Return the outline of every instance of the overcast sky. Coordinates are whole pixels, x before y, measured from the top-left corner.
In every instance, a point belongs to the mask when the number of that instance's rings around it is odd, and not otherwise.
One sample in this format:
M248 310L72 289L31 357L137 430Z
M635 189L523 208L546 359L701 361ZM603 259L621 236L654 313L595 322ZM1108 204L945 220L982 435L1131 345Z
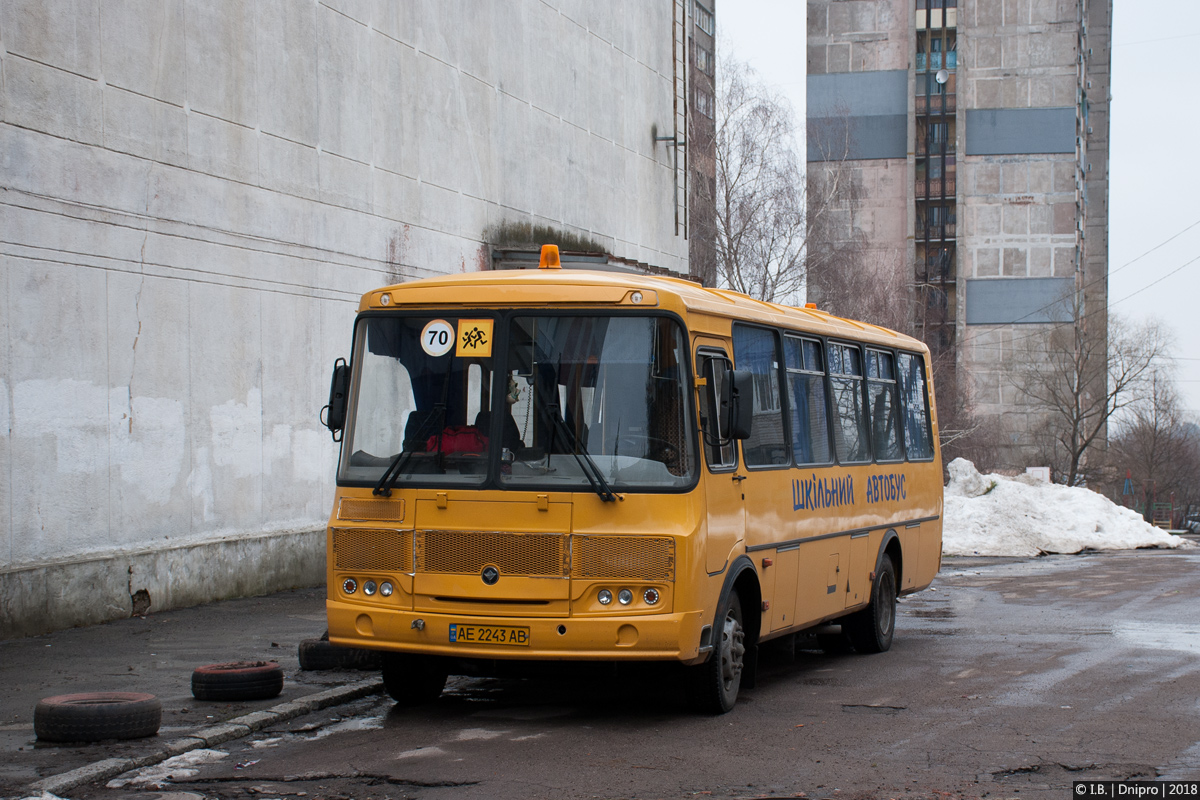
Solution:
M1178 386L1187 406L1200 414L1200 151L1200 9L1197 0L1115 0L1113 25L1110 184L1110 309L1132 321L1156 319L1174 334ZM751 64L768 82L792 100L800 135L804 135L806 4L797 0L726 0L717 7L719 36L736 57Z

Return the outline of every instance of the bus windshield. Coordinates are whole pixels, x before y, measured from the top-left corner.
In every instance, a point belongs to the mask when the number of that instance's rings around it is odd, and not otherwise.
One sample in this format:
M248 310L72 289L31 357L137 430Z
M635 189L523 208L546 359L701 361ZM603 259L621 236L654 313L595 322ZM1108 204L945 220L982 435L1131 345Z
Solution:
M398 486L447 486L596 491L605 484L615 491L658 491L687 488L695 482L694 426L688 400L687 348L681 327L672 317L640 315L547 315L519 312L504 316L473 312L468 316L444 314L393 314L364 316L357 325L354 384L339 473L340 483Z

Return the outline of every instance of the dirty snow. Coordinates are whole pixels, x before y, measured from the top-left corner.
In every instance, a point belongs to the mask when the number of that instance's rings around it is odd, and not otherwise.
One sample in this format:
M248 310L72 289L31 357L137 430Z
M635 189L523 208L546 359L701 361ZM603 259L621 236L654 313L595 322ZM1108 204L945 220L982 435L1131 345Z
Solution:
M112 779L106 784L106 788L113 789L123 788L127 786L143 786L151 788L159 788L172 781L196 776L201 766L219 761L227 757L227 752L208 749L198 749L165 760L158 764L149 766L131 773L132 777Z
M943 549L944 555L1031 556L1047 553L1076 553L1086 550L1105 550L1147 548L1174 548L1192 545L1187 540L1167 533L1147 523L1134 511L1117 505L1101 495L1088 489L1047 483L1029 476L981 475L970 461L956 459L948 465L951 480L945 490Z

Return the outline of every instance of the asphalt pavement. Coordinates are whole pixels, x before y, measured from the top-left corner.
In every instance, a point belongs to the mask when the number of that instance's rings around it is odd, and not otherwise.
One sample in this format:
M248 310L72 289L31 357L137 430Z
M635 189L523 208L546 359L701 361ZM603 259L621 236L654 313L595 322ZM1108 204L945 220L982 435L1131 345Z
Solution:
M323 587L284 592L264 597L240 599L148 615L28 638L0 641L0 798L57 794L195 749L215 746L285 720L382 691L378 672L299 670L298 645L304 639L320 637L326 627ZM34 732L34 709L39 700L51 696L86 692L141 692L155 695L163 703L162 722L157 736L133 740L64 745L38 742ZM276 661L285 672L283 692L273 699L247 702L207 702L193 699L190 679L197 666L236 661Z
M878 787L922 783L965 796L1061 796L1060 787L1079 777L1200 777L1200 728L1194 715L1200 646L1194 612L1200 556L1195 550L1026 559L948 559L934 589L906 599L901 608L901 638L886 658L830 657L815 653L767 662L761 684L722 719L697 716L639 695L631 701L579 687L463 680L431 713L402 713L385 700L378 672L299 670L298 644L326 629L323 587L171 611L0 643L0 798L104 796L106 780L189 751L216 748L229 752L228 776L335 774L347 764L421 789L422 796L529 796L529 780L555 788L548 796L593 796L595 785L623 785L608 796L671 796L718 790L730 796L746 796L746 778L788 794L800 786L813 798L832 796L823 786ZM52 695L100 691L148 692L163 702L162 727L154 738L63 746L37 742L32 721L36 702ZM232 703L197 701L191 694L191 673L202 664L274 660L285 670L284 692L271 700ZM252 742L321 709L325 718L367 716L388 735L366 730L312 743L284 735L277 748L249 753ZM364 777L322 778L353 797ZM479 732L502 721L512 744ZM496 776L519 765L520 780L507 789ZM689 741L689 766L680 770L677 741ZM201 785L219 765L191 779Z

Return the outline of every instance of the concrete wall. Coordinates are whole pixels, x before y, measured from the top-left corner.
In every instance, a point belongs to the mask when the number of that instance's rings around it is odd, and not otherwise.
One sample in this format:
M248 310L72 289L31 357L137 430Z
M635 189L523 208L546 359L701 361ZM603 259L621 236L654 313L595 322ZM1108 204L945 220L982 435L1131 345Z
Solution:
M673 94L671 2L612 4L518 0L503 3L222 1L0 0L0 548L0 637L130 614L133 594L145 588L154 609L320 581L335 448L317 421L334 357L347 354L357 297L372 286L427 275L488 267L487 234L511 222L549 225L601 242L616 256L687 274L687 241L674 233L671 155L650 133L670 127Z
M911 54L912 0L809 0L807 14L807 135L808 167L822 181L842 181L850 186L848 202L832 215L845 240L857 239L863 249L862 262L866 268L911 264L913 258L912 225L913 148ZM820 303L821 276L810 274L810 288Z
M1032 432L1043 418L1018 389L1020 366L1053 330L1046 319L1070 320L1070 305L1058 303L1088 278L1083 275L1084 154L1087 150L1081 91L1079 0L1031 0L1019 2L965 1L959 11L960 170L959 188L960 310L961 365L973 380L975 410L983 415L1002 417L1012 465L1019 466L1034 457ZM983 297L991 311L982 317L972 308L972 292ZM1098 238L1106 238L1107 210L1095 217ZM1102 276L1107 270L1107 252L1095 253L1096 269ZM1028 301L1031 292L1042 293L1041 314ZM1100 291L1094 301L1104 307L1107 291ZM1107 152L1102 155L1102 171L1107 172ZM1109 22L1100 25L1106 42ZM1102 324L1092 333L1104 337ZM1107 52L1101 55L1107 73Z

